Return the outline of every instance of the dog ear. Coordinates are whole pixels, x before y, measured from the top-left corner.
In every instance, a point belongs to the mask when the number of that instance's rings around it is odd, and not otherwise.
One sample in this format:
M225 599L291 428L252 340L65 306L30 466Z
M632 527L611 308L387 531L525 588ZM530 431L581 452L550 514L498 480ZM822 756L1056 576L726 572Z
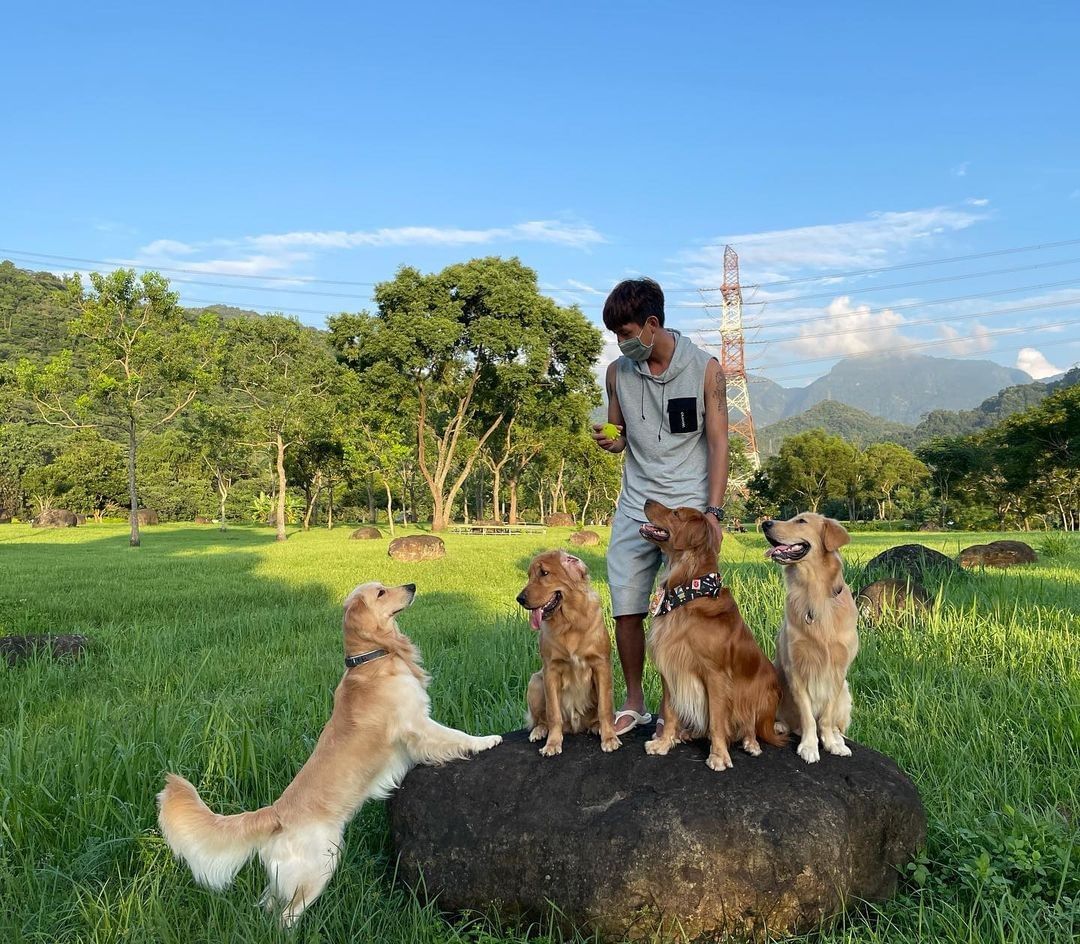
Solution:
M561 555L561 561L564 567L567 571L583 580L587 580L589 575L588 569L585 563L579 558L564 552Z
M379 621L377 616L368 606L361 596L357 595L346 600L343 621L343 629L346 636L369 637L379 630Z
M826 551L833 552L850 543L850 537L846 529L837 521L831 518L825 518L822 531L823 543Z

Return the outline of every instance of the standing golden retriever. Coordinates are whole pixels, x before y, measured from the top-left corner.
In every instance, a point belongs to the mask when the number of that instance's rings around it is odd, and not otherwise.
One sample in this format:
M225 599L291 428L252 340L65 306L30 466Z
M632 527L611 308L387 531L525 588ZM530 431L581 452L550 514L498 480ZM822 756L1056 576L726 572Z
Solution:
M527 723L531 728L530 741L547 740L540 753L549 757L561 753L564 731L574 734L587 731L600 734L602 751L609 752L619 749L621 742L615 732L609 636L604 622L599 599L589 582L587 566L578 558L562 551L555 550L539 554L530 564L527 583L517 598L519 604L530 611L530 626L539 633L539 645L543 668L531 677L527 693L528 712Z
M847 531L835 520L811 513L804 513L786 521L765 520L760 526L770 546L765 555L784 567L786 586L785 619L778 636L776 662L784 692L779 714L778 729L802 735L797 752L808 764L820 760L818 738L826 751L842 757L852 754L843 737L851 718L851 695L845 676L858 651L857 610L850 590L843 579L843 565L838 549L851 541Z
M664 691L663 732L645 744L648 754L666 755L684 732L693 737L709 735L711 745L707 765L719 772L733 766L728 748L733 741L741 740L743 749L755 757L761 753L759 739L779 747L786 741L773 730L781 691L777 673L746 626L730 591L723 586L718 570L718 544L703 513L688 507L670 509L651 499L643 507L649 522L640 527L641 536L661 547L668 561L667 577L655 600L649 639L650 654L661 675Z
M266 808L232 815L213 814L187 780L175 774L167 775L165 789L158 795L160 828L171 850L189 865L196 881L216 890L226 888L246 861L258 851L269 882L261 903L269 910L281 909L281 924L291 926L324 889L336 869L344 828L367 799L386 797L416 763L441 763L494 747L502 741L499 736L475 737L438 724L429 718L428 680L415 647L398 629L394 617L414 600L415 585L388 588L375 582L356 587L344 602L345 674L335 692L333 711L310 758L278 799Z

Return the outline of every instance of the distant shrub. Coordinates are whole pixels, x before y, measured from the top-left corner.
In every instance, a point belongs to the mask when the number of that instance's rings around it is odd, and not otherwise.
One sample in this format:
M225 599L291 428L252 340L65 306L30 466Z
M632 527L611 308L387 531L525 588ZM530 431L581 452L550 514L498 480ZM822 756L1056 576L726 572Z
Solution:
M1075 545L1064 532L1048 532L1038 547L1040 556L1049 560L1057 560L1071 558L1077 553Z
M844 526L849 532L858 533L881 532L903 532L914 531L918 528L913 521L904 519L885 520L842 522Z

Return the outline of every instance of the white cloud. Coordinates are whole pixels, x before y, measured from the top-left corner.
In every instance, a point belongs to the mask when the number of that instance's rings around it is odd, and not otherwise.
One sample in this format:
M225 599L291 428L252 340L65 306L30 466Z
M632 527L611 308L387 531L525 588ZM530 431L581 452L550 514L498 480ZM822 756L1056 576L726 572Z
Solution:
M966 176L971 163L970 161L964 161L954 166L951 170L951 174L956 177L964 177Z
M937 350L946 354L965 355L988 351L993 348L993 341L989 328L976 322L965 334L948 325L943 325L938 328L938 334L944 340L950 340L952 342L937 346Z
M182 256L194 254L198 251L195 247L180 241L169 239L157 239L138 250L140 255L153 256Z
M789 277L811 270L821 271L855 269L888 265L897 256L920 246L929 246L944 235L965 229L988 217L982 207L962 206L939 206L924 209L873 213L867 219L754 233L729 235L710 240L709 245L687 250L677 256L693 285L719 285L722 280L724 245L731 244L739 253L743 284Z
M587 294L602 296L606 296L606 293L587 284L573 279L567 279L567 285Z
M1062 369L1054 366L1037 348L1025 347L1019 351L1015 367L1026 372L1035 379L1039 380L1062 373Z
M981 207L989 205L990 200L986 198L970 198L964 202L972 206Z
M889 309L873 310L868 304L854 305L848 296L840 296L826 306L821 320L800 326L797 338L782 343L784 350L801 356L845 356L889 349L908 340L900 332L899 328L906 321L901 315Z

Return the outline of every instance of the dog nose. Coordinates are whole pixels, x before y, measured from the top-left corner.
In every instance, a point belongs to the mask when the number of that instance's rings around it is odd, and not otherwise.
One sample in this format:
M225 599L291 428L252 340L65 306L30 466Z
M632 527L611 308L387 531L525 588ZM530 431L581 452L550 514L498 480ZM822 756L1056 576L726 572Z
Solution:
M522 607L528 609L528 605L524 590L516 596L516 600Z
M415 595L416 591L416 585L412 583L403 585L403 589L407 590L410 594Z
M767 519L761 523L761 527L763 531L769 530L773 526L775 522L771 519Z

